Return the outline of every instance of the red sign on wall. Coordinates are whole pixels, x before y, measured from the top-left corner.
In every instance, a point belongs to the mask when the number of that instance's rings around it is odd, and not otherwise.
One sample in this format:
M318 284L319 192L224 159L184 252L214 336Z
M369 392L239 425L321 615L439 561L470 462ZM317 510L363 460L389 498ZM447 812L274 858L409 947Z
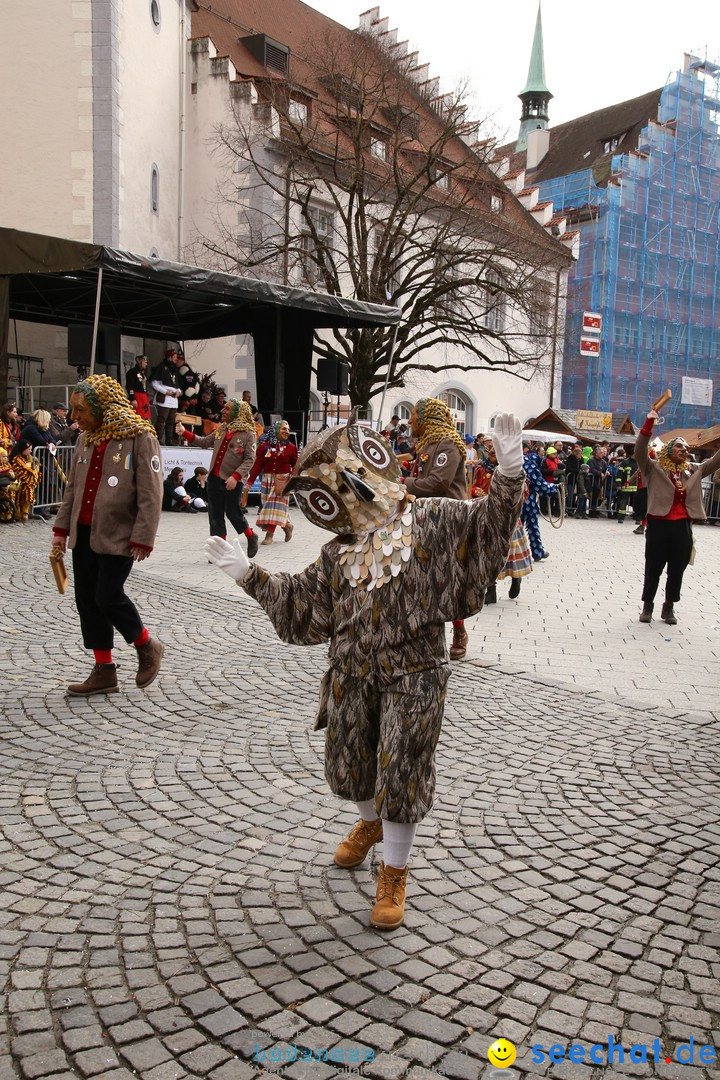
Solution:
M582 328L583 332L600 333L602 328L602 318L601 314L593 312L583 312L583 323Z
M598 356L600 351L600 343L599 339L593 338L581 337L580 342L580 354L583 356Z

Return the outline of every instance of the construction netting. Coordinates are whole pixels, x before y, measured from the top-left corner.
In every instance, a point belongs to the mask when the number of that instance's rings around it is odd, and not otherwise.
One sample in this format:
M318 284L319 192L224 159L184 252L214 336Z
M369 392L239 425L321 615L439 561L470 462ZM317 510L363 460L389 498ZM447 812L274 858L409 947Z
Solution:
M582 231L579 258L570 274L562 391L562 407L627 413L638 419L667 386L673 390L673 399L665 411L669 427L703 427L715 422L720 368L720 128L719 67L697 60L667 83L661 95L657 119L650 118L640 137L637 150L612 156L604 180L590 169L540 183L540 201L553 200L555 211L570 211L568 227ZM580 355L584 311L603 315L598 356ZM713 380L711 404L702 404L710 390L707 381ZM698 380L687 385L683 404L682 378Z

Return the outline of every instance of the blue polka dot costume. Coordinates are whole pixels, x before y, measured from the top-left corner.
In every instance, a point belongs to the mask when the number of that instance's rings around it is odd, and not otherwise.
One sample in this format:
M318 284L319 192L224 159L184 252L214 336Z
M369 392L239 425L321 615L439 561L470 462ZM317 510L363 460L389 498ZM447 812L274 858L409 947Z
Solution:
M528 535L533 558L537 561L543 557L544 550L538 522L539 512L536 495L554 495L557 491L557 486L549 483L544 480L541 473L538 454L534 451L524 453L524 467L530 491L528 498L524 502L521 514L521 519Z

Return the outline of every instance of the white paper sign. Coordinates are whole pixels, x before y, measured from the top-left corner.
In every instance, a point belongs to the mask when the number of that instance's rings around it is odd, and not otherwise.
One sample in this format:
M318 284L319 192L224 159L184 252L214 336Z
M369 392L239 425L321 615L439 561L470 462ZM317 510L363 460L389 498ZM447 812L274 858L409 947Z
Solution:
M681 404L687 404L705 406L711 406L713 393L713 381L708 379L701 379L689 377L682 377L682 387Z

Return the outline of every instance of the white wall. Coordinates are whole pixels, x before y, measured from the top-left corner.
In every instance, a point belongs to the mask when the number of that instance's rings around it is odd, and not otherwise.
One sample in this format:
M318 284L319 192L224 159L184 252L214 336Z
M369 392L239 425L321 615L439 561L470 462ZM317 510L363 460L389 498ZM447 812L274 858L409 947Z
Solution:
M184 0L158 0L161 18L157 31L150 16L150 0L121 4L119 9L120 203L120 247L146 255L155 249L161 259L178 260L178 185L181 171L180 148L181 23ZM151 168L157 164L159 176L159 210L157 214L151 210ZM186 34L190 31L187 17Z
M90 0L24 0L0 3L0 145L0 225L83 240L92 239L93 162L92 157L92 45Z

